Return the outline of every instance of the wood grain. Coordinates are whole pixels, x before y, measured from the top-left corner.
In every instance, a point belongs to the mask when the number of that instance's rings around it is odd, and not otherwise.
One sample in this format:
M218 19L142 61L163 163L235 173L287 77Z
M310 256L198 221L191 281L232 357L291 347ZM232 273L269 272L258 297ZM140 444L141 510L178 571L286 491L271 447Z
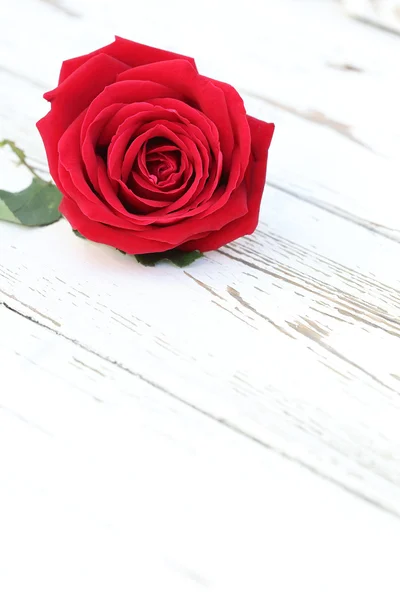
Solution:
M399 463L398 426L400 421L398 349L400 329L399 279L387 262L400 257L400 245L271 189L257 233L209 255L191 269L184 272L169 266L149 270L110 249L74 238L65 222L41 231L19 231L16 240L14 227L3 228L11 247L3 253L7 267L0 270L0 288L6 305L105 359L159 387L176 399L191 405L328 478L397 514L399 503ZM379 423L380 436L371 443L369 433ZM264 214L268 214L268 227L264 223ZM45 256L47 246L54 250Z
M25 598L34 592L46 598L81 598L93 595L103 600L115 595L124 600L135 597L151 600L172 591L177 599L250 596L262 600L268 593L281 600L307 592L307 597L346 598L360 594L366 598L382 595L391 600L397 598L397 562L400 534L400 522L317 477L182 403L150 384L58 335L0 306L2 380L8 390L0 402L0 528L0 570L2 594L10 600ZM332 577L332 563L341 577Z
M33 124L48 109L40 94L55 85L61 60L109 43L114 33L195 56L200 71L238 86L250 114L277 124L269 165L269 177L256 233L211 253L183 271L167 264L147 269L112 249L76 238L66 221L33 231L0 222L0 508L0 589L5 600L109 598L154 600L169 593L175 598L371 599L399 600L398 563L400 532L400 225L398 167L400 157L397 78L400 67L397 38L348 19L336 1L286 0L230 4L229 27L224 3L205 1L189 20L187 2L134 3L78 0L21 0L17 5L0 5L0 137L11 137L26 149L32 163L46 173L44 151ZM29 183L29 175L15 166L11 153L0 152L0 187L16 191Z

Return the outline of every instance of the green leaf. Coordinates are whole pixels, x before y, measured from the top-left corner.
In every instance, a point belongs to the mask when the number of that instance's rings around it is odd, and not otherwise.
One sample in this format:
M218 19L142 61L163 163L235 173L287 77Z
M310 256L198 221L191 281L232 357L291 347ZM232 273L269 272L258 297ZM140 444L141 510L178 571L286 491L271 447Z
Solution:
M39 226L51 224L59 220L61 215L58 209L62 196L55 185L40 178L34 177L29 187L22 191L15 193L0 190L0 220L21 224L27 226Z
M148 254L141 254L135 255L135 257L139 263L145 266L155 266L159 261L167 260L180 267L185 267L189 265L199 258L200 258L204 255L200 251L185 252L174 249L165 252Z
M78 230L74 229L73 228L73 233L78 237L82 239L87 239L86 237L81 234Z

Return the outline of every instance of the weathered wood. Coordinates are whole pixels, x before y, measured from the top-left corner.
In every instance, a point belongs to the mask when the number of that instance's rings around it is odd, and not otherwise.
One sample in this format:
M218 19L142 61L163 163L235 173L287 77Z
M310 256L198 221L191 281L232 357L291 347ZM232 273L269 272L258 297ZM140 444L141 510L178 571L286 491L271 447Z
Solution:
M400 420L398 351L400 331L400 282L392 264L400 259L400 245L346 221L271 189L257 233L211 254L186 271L167 266L150 270L108 248L74 238L66 222L38 231L15 230L13 226L3 228L4 249L0 280L4 302L10 307L123 368L159 386L179 401L186 402L316 471L397 514L400 501L398 485L400 474L398 428ZM373 435L378 421L382 437Z
M399 143L398 38L346 18L339 3L289 0L229 4L205 0L190 21L187 2L126 3L121 0L24 0L0 5L0 137L11 137L26 149L32 162L46 173L44 151L33 124L48 109L40 94L55 85L61 60L108 43L114 33L195 56L201 71L237 85L251 114L277 123L269 164L269 175L258 232L208 255L183 271L167 264L148 269L109 248L76 238L66 222L33 231L0 222L0 588L5 599L44 598L150 599L170 594L177 598L366 599L399 600L398 563L400 532L400 278ZM0 152L0 188L23 189L30 176L14 166L11 154Z
M362 21L395 33L400 33L400 4L399 0L342 0L343 4L350 15Z
M106 600L113 596L126 600L136 597L151 600L171 593L179 600L190 598L251 598L262 600L267 596L282 600L306 593L308 598L384 597L393 600L398 596L398 560L400 521L371 507L283 458L186 406L156 387L48 330L0 306L0 354L3 390L0 411L0 575L3 596L11 600L30 597L34 593L45 599L94 597ZM338 576L332 577L332 564Z

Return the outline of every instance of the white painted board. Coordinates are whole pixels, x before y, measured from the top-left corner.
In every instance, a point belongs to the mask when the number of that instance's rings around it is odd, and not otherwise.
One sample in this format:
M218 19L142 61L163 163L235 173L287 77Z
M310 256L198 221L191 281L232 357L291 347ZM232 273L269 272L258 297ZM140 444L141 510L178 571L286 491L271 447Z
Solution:
M269 177L257 232L181 270L165 263L151 270L110 249L75 238L65 220L37 231L0 223L0 596L6 600L87 598L150 599L171 595L175 598L371 599L399 600L398 574L400 497L400 222L398 168L400 153L398 107L399 39L346 18L338 2L289 1L230 3L229 24L224 3L206 2L200 7L179 0L163 3L22 0L0 6L0 137L13 137L26 149L31 160L45 170L44 153L33 123L48 109L40 95L55 84L61 59L105 45L115 33L195 56L202 72L230 81L242 91L249 113L277 123L269 166ZM29 175L14 166L10 152L0 153L0 187L17 191L29 183Z

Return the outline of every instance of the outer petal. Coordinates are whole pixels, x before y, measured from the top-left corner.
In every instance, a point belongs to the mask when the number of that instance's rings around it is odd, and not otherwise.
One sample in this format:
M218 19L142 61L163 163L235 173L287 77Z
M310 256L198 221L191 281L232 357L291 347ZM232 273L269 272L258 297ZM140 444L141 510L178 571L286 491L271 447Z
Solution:
M60 205L60 210L67 219L73 228L79 231L82 235L88 239L96 242L103 243L132 254L137 254L157 252L162 252L171 249L175 245L162 242L156 242L152 240L141 239L136 232L109 226L103 224L92 220L85 216L74 201L65 195Z
M140 233L141 238L146 239L151 239L155 242L163 242L171 243L172 247L178 247L190 239L195 239L203 234L213 231L219 231L226 224L247 214L247 196L244 181L232 194L229 203L229 208L226 206L205 218L200 215L192 217L188 216L184 221L167 226L161 227L154 226L144 228Z
M102 53L115 58L125 63L130 67L135 67L156 62L177 59L184 59L188 61L195 67L195 63L194 59L175 53L141 44L116 36L114 42L91 53L78 57L64 61L60 72L59 83L62 82L87 61L98 54Z
M248 212L243 216L231 222L217 231L211 233L199 239L188 242L182 245L181 249L186 251L199 250L204 252L214 250L240 237L253 233L258 223L260 205L265 183L268 151L272 138L274 130L274 125L266 123L249 116L248 119L252 137L252 153L249 166L245 176L244 182L247 188L248 206ZM224 209L228 211L230 206L229 200Z
M239 178L239 183L242 181L248 165L251 148L251 136L249 128L248 119L242 98L234 88L228 84L214 80L211 80L215 86L223 90L225 97L229 114L231 119L233 132L235 143L239 150L240 157L241 171Z
M45 94L45 98L53 103L50 112L36 124L44 142L48 160L50 172L57 185L60 184L57 171L58 159L58 152L57 148L59 140L67 128L104 88L115 81L117 75L127 68L119 61L103 54L99 54L87 62L64 83L54 90Z
M129 230L104 224L87 217L70 197L64 196L60 206L60 210L74 228L87 238L93 241L110 245L131 254L159 252L181 246L186 241L198 237L207 233L211 230L218 230L222 223L226 223L238 216L242 216L247 212L246 199L246 191L244 183L232 194L231 203L231 212L226 210L216 211L208 219L196 218L188 219L180 223L164 227L150 226L145 227L141 230Z

